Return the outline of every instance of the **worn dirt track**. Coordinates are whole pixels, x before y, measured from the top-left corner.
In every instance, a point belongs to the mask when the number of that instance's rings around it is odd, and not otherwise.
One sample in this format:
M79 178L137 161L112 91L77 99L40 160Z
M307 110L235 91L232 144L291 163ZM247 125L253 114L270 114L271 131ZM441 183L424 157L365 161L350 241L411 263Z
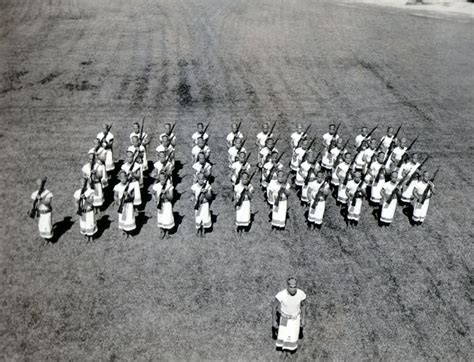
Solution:
M179 0L95 1L89 0L1 1L0 8L0 113L2 146L0 257L1 269L0 353L6 360L85 359L168 359L217 359L266 360L278 358L271 335L270 303L289 275L296 275L309 297L308 324L297 357L303 360L324 359L472 359L473 245L472 219L473 171L473 50L472 23L457 23L455 18L425 19L378 7L348 8L333 2L302 0ZM412 228L400 209L390 230L379 229L366 203L358 229L348 230L332 199L328 204L324 228L318 232L307 232L303 211L293 194L287 232L271 237L267 209L259 192L254 204L255 220L250 234L240 239L232 232L234 212L230 203L231 188L227 179L225 137L233 121L243 119L243 130L252 140L264 121L278 120L277 133L282 136L292 131L298 122L312 122L312 135L323 135L329 123L342 122L342 135L353 137L361 125L384 127L402 124L406 137L420 136L415 150L432 156L431 167L441 167L427 223L421 228ZM103 122L113 122L116 158L123 159L132 122L139 120L145 114L147 131L153 136L152 151L164 122L175 122L179 142L177 157L183 164L176 208L180 227L170 240L158 241L154 207L148 203L139 236L125 241L117 230L116 211L111 205L101 217L101 237L87 246L80 236L71 194L79 187L80 168ZM209 122L217 197L212 206L216 220L214 231L203 240L195 240L190 192L190 137L197 121ZM54 219L63 233L56 244L41 249L36 224L26 217L36 176L48 175L48 188L54 193ZM286 139L278 147L289 152Z

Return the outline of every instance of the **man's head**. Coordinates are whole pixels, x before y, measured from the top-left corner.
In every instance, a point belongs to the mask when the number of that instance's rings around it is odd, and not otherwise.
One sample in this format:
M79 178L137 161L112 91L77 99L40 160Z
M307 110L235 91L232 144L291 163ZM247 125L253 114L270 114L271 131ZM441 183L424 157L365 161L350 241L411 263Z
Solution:
M361 144L361 150L366 150L368 146L368 142L367 141L363 141Z
M316 160L316 158L314 152L310 151L308 151L305 156L306 156L306 160L311 164L313 164Z
M423 180L424 182L428 182L430 179L430 172L428 171L424 171L423 174Z
M304 139L301 144L301 146L303 149L304 150L308 150L309 146L310 143L308 139Z
M92 150L91 149L88 153L88 158L89 162L93 163L91 162L94 160L95 156L95 152Z
M316 179L318 183L322 183L324 180L324 173L322 171L318 171L316 174Z
M133 136L132 139L132 145L136 146L137 148L139 144L139 138L137 136Z
M164 163L166 160L166 155L164 151L160 151L159 153L158 151L158 160L162 163Z
M287 281L287 290L289 294L293 296L294 295L297 293L297 279L293 277L289 277Z
M125 184L127 181L127 176L125 172L126 171L120 170L122 171L119 171L118 175L119 181L123 184Z
M232 132L235 134L237 134L239 130L239 128L238 123L233 123L231 127L232 127Z
M361 135L365 137L367 134L368 133L366 125L365 127L364 125L361 129Z
M242 172L241 177L241 181L244 186L247 186L249 183L249 175L246 171Z
M303 131L303 127L302 124L298 124L297 127L297 131L300 135Z
M268 138L265 143L265 145L268 149L272 150L274 146L274 140L272 138Z
M125 162L131 164L133 161L133 152L129 151L127 151L126 154L125 158Z
M406 147L407 139L404 137L402 137L399 142L399 147L404 148Z
M240 138L236 138L238 137L234 138L234 145L236 148L236 149L240 150L242 147L242 139Z
M353 178L354 182L359 183L361 179L361 172L359 171L355 171L353 174Z
M370 144L370 148L373 150L375 150L377 146L377 141L375 139L371 139L369 143Z
M204 173L201 172L197 174L197 181L200 186L204 186L206 182L206 178L204 174Z
M383 152L379 152L377 155L377 159L378 163L383 164L385 157L385 153Z
M136 122L134 123L133 124L133 129L135 133L139 133L140 131L140 124Z
M276 163L278 160L279 156L278 152L274 151L271 154L271 160Z
M197 144L200 148L204 148L205 144L205 142L203 138L201 137L200 136L197 140Z
M163 135L162 139L161 142L162 140L162 145L166 148L168 148L170 144L170 139L167 135Z
M242 165L245 161L246 157L246 153L244 152L239 152L238 155L238 159L240 163L241 161Z
M204 131L204 127L203 122L202 124L201 122L197 124L197 131L202 134Z
M279 170L277 174L277 179L279 183L285 183L286 181L286 175L284 171L283 170Z
M266 134L269 132L269 124L266 122L265 122L262 127L263 133Z
M415 164L418 163L419 159L419 154L415 152L416 153L413 153L411 157L411 161Z
M336 126L334 125L336 124L330 124L329 127L329 134L332 135L335 133Z
M198 161L201 165L205 165L206 161L206 157L204 153L205 152L199 152L197 157Z
M390 174L390 180L392 183L396 183L398 178L398 172L396 171L392 171Z
M103 127L104 132L106 132L109 128L109 126L105 123L104 122Z
M391 137L395 134L394 133L393 127L388 127L387 130L387 136Z
M172 128L170 123L165 123L164 127L165 131L165 133L169 135L171 132L171 128Z
M341 150L342 150L342 149L344 145L343 140L342 138L338 138L336 141L336 147Z
M346 152L344 155L344 159L345 163L350 164L351 162L351 160L352 156L350 152Z
M159 174L159 177L158 177L160 184L165 185L167 181L167 177L168 177L165 172L161 171Z

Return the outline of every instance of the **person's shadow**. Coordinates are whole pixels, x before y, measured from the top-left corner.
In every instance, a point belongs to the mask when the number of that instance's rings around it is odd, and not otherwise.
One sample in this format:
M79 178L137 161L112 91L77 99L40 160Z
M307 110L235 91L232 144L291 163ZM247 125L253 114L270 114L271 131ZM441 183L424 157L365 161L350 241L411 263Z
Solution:
M69 230L71 229L75 222L76 221L72 221L72 217L70 216L66 216L62 221L56 222L53 226L53 238L49 241L53 244L57 243L62 236Z
M96 234L94 234L93 238L94 240L100 238L103 234L105 230L109 229L112 222L109 218L109 215L104 215L99 219L97 221L97 226L98 230Z
M173 214L175 225L169 234L172 235L176 234L178 231L180 225L181 225L184 218L185 217L177 212L173 212Z

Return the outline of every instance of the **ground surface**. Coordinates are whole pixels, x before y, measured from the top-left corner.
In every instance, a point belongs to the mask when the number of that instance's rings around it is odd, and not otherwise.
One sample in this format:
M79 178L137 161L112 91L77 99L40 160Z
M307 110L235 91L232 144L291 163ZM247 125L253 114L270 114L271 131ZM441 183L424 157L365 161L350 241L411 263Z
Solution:
M472 359L473 241L472 221L473 169L473 50L472 23L422 18L377 7L351 8L325 1L225 0L95 1L58 0L44 1L0 1L0 69L1 165L1 272L0 353L6 359L217 359L266 360L278 358L271 335L270 304L290 274L297 276L309 297L308 324L298 355L299 359ZM279 120L278 134L290 133L299 121L312 122L312 134L322 135L330 122L342 122L342 135L354 135L361 125L403 125L403 134L420 137L415 150L432 155L431 167L441 167L427 225L412 229L399 209L392 229L381 231L365 203L359 228L348 231L333 201L329 201L324 227L318 232L306 231L304 212L293 195L287 232L271 236L266 207L260 194L254 204L255 220L250 235L238 239L233 232L233 212L226 174L224 137L233 120L242 118L245 135L254 136L263 121ZM165 121L177 122L178 158L184 163L178 191L183 193L174 210L182 216L177 233L168 241L157 240L154 206L148 203L140 235L125 241L118 231L115 207L109 207L100 221L101 237L88 246L80 236L71 194L79 187L80 168L103 121L113 122L117 159L123 158L131 123L138 120L147 115L146 128L155 137ZM211 144L215 165L217 199L211 207L217 218L214 231L203 240L195 240L190 192L190 137L197 121L211 122ZM53 245L41 249L36 224L25 216L36 176L48 175L48 187L54 194L54 217L61 238ZM289 150L286 140L279 148Z

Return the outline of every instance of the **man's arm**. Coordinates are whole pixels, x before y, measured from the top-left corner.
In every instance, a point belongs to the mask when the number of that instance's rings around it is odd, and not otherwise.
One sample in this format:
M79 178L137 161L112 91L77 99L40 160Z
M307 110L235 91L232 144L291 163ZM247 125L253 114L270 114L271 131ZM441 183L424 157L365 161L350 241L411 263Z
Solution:
M300 304L301 312L300 321L300 325L301 327L305 327L306 311L306 300L302 300Z
M277 313L280 307L280 302L275 298L272 305L272 327L278 329L279 325L278 326Z

